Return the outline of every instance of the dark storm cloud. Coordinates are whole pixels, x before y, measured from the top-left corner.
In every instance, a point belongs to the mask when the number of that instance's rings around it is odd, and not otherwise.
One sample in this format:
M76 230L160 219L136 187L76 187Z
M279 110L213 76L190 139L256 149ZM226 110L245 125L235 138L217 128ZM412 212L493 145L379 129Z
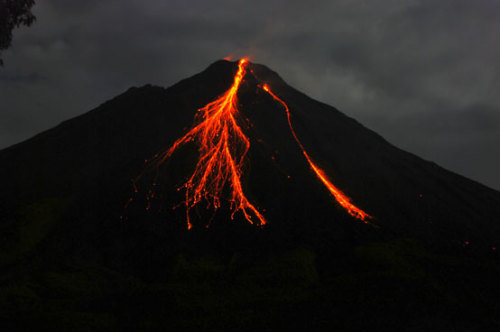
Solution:
M0 146L7 146L90 109L131 86L149 83L168 86L203 69L219 57L249 55L256 62L263 63L275 70L291 85L320 100L335 106L381 134L396 145L496 188L500 188L499 168L500 96L500 68L497 60L500 56L500 4L497 0L425 0L403 1L391 0L369 1L342 0L336 1L239 1L163 0L81 1L48 0L39 2L35 9L38 19L36 25L16 31L12 48L4 53L6 67L0 71Z
M45 77L35 72L23 75L13 75L12 73L8 74L4 73L5 72L0 72L0 81L7 83L38 83L46 79Z
M439 159L439 163L453 165L454 170L462 174L466 174L473 178L498 179L498 165L500 165L500 155L497 151L500 140L500 109L478 104L464 108L447 112L444 116L436 112L426 112L408 117L409 125L405 128L411 133L425 133L425 136L418 135L418 139L413 139L412 146L417 150L427 150L426 158L435 161ZM428 149L429 145L434 149Z

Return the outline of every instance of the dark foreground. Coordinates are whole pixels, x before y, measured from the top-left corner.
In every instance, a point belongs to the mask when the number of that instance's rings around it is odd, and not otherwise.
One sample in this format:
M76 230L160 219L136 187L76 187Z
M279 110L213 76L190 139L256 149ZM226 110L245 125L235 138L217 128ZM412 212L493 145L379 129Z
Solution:
M500 331L500 284L500 267L495 251L480 258L468 247L438 254L430 252L415 240L402 239L358 245L344 245L328 252L305 247L291 247L281 250L274 248L244 248L231 252L205 251L202 246L158 260L162 256L161 249L151 248L151 257L144 257L136 268L113 269L97 261L63 261L40 251L19 258L3 256L0 292L0 318L3 331L38 330L68 330L79 331L104 330L272 331L285 330L366 331Z

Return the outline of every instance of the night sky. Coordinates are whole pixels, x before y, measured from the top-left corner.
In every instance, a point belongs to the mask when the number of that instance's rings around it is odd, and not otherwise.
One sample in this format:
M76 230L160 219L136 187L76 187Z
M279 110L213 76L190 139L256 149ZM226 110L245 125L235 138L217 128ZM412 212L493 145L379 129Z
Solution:
M132 86L139 86L149 83L167 87L202 70L219 58L249 56L251 61L264 64L276 71L292 86L321 101L330 104L383 136L394 145L496 189L500 189L500 6L499 0L441 0L405 1L396 0L284 1L118 0L96 1L39 0L34 9L37 20L33 27L16 29L12 47L3 53L5 65L0 71L0 149L22 141L65 120L88 111Z

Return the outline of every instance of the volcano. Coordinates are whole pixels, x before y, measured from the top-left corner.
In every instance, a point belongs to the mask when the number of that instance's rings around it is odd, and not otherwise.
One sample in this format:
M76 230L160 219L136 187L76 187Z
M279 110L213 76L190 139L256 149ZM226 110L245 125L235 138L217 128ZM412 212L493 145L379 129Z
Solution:
M279 75L263 65L244 61L235 62L219 60L203 71L166 89L149 85L129 90L87 113L67 121L24 142L0 151L1 184L0 205L3 253L0 257L3 265L12 265L27 257L43 257L57 266L78 260L150 278L173 268L180 252L189 255L211 254L229 261L237 253L245 252L251 258L296 247L312 248L325 271L333 271L330 262L350 247L400 239L413 239L432 251L446 253L468 250L479 255L491 255L500 245L500 192L494 190L399 149L374 132L329 105L316 101L286 84Z
M237 104L237 93L242 80L246 74L247 59L239 60L238 71L235 76L233 85L224 95L200 109L197 124L186 134L180 138L167 150L160 155L155 155L153 162L154 169L158 172L160 166L166 162L178 148L187 143L193 141L198 143L200 155L197 165L193 174L184 185L186 192L186 210L187 228L191 230L192 226L190 219L190 209L195 206L204 198L217 210L220 206L220 200L224 193L226 182L230 182L231 204L234 208L231 216L232 220L235 213L241 211L246 220L253 224L251 213L259 220L261 226L266 224L265 217L248 200L243 192L241 181L243 162L250 147L250 141L238 123L238 118L241 116ZM268 93L283 106L286 111L290 131L311 168L317 176L329 190L337 202L352 216L366 221L370 216L352 204L348 198L328 180L324 172L314 164L295 132L290 117L290 111L286 103L274 94L265 83L261 88ZM150 209L152 200L156 195L151 189L147 197L148 203L146 210ZM134 182L134 192L138 192L136 182L140 180L142 174L132 182ZM158 175L153 184L157 185ZM134 198L130 198L128 203L132 202Z
M211 221L224 224L228 213L239 222L248 216L245 208L242 215L234 215L228 204L250 204L261 220L266 214L270 227L289 229L306 229L317 222L328 228L338 228L340 234L349 218L349 209L343 210L328 187L317 174L316 168L353 202L362 214L375 216L374 224L386 235L417 237L432 243L471 243L484 248L497 246L500 235L500 193L394 147L378 135L332 107L316 101L290 87L274 72L262 65L248 63L234 94L238 97L238 126L244 141L235 143L242 152L236 166L247 197L237 203L223 182L212 184L218 187L212 202L204 201L194 212L200 225ZM149 215L145 218L161 219L175 229L180 223L182 209L171 210L183 202L201 201L200 188L194 197L181 197L179 190L192 174L197 161L196 144L189 144L177 149L175 157L160 165L156 157L163 154L192 127L198 111L230 89L238 70L238 63L221 60L209 66L206 70L167 89L150 86L132 88L88 113L70 120L29 140L1 151L0 160L3 187L1 200L3 214L8 219L22 206L46 198L61 200L82 212L72 220L92 233L91 219L110 227L121 217ZM122 209L132 193L132 185L138 186L138 194L130 208ZM202 206L223 206L216 215ZM152 172L147 162L157 164ZM154 188L155 199L148 196ZM144 221L143 225L146 229L152 225Z

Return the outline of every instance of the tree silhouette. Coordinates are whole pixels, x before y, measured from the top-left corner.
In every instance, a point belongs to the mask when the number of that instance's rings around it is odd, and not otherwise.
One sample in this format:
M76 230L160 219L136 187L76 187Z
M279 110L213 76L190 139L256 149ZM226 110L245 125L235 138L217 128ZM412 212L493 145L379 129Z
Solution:
M10 47L12 39L12 30L17 27L23 25L30 26L36 19L31 11L31 7L35 4L35 0L0 0L0 52ZM0 56L0 66L4 65L1 57Z

